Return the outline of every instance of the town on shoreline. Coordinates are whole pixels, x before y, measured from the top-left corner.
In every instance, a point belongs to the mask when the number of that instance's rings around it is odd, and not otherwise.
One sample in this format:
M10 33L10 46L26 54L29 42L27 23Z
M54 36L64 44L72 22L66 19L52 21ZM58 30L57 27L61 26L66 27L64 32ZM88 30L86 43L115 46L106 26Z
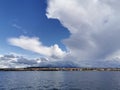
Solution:
M120 68L56 68L42 67L28 67L26 68L0 68L0 71L120 71Z

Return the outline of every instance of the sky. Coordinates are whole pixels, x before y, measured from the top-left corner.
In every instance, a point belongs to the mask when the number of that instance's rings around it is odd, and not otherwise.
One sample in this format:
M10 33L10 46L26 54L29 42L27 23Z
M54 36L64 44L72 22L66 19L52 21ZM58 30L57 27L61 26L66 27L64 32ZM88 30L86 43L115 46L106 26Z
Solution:
M43 66L64 67L120 67L120 34L119 36L120 30L120 1L118 0L0 0L0 57L0 67L2 68L13 67L17 68L18 67Z

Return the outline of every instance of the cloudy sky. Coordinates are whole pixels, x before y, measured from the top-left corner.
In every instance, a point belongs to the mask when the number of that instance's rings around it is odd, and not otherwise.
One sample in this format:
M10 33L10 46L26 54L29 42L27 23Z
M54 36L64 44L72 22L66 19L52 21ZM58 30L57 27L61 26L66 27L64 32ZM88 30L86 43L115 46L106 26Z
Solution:
M104 67L120 67L120 24L120 1L118 0L0 0L0 34L1 32L0 39L0 68L9 67L17 67L40 66L46 66L63 67L67 66L72 67L97 67L95 66Z

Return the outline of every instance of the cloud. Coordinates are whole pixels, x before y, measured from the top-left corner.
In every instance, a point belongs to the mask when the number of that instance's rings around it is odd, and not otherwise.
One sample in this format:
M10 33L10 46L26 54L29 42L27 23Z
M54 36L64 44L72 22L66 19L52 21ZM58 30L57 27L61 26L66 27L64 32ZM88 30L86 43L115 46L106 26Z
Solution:
M76 60L90 62L88 61L99 60L104 60L114 58L111 56L119 56L120 58L120 53L116 53L119 52L120 52L120 40L119 42L120 37L119 32L120 34L120 11L119 13L120 7L120 1L118 0L48 0L47 14L46 12L47 17L53 19L57 19L61 22L63 26L67 28L71 34L70 37L64 40L63 41L66 46L70 51L71 52L71 56L70 57L74 58Z
M15 68L26 67L39 66L40 63L43 62L47 62L48 60L49 59L42 57L38 58L34 59L36 58L31 59L26 57L13 54L7 54L5 55L1 55L0 58L0 68Z
M32 67L63 67L61 68L66 67L94 67L92 66L97 67L119 67L119 61L113 61L115 60L109 61L96 61L98 62L94 61L90 62L82 61L82 62L71 60L61 60L55 61L49 60L49 59L44 57L36 58L32 58L32 59L22 56L11 54L7 54L5 55L1 55L0 58L0 68L17 68Z
M21 48L27 50L32 51L39 54L49 57L57 59L62 58L68 53L66 52L61 50L57 44L54 45L49 47L48 46L44 46L40 40L38 39L40 38L34 37L21 36L18 38L12 38L8 39L8 40L10 44Z
M19 29L22 29L22 27L14 23L13 25L12 23L12 27Z
M0 68L17 68L32 67L78 67L78 64L73 62L73 61L68 60L62 61L64 60L55 61L49 60L49 59L45 57L33 58L31 59L26 57L13 54L7 54L5 55L1 55L0 58Z
M27 34L27 31L21 26L15 23L11 25L13 26L12 27L16 28L16 29L20 30L25 34Z

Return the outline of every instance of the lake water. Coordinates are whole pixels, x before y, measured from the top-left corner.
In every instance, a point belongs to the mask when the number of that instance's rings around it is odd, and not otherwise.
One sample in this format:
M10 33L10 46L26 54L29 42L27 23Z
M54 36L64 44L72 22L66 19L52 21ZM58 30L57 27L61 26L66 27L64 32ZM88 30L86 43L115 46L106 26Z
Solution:
M14 71L2 72L1 70L0 75L0 90L120 90L120 72L96 72L88 71L90 72L70 71L26 71L18 72Z

